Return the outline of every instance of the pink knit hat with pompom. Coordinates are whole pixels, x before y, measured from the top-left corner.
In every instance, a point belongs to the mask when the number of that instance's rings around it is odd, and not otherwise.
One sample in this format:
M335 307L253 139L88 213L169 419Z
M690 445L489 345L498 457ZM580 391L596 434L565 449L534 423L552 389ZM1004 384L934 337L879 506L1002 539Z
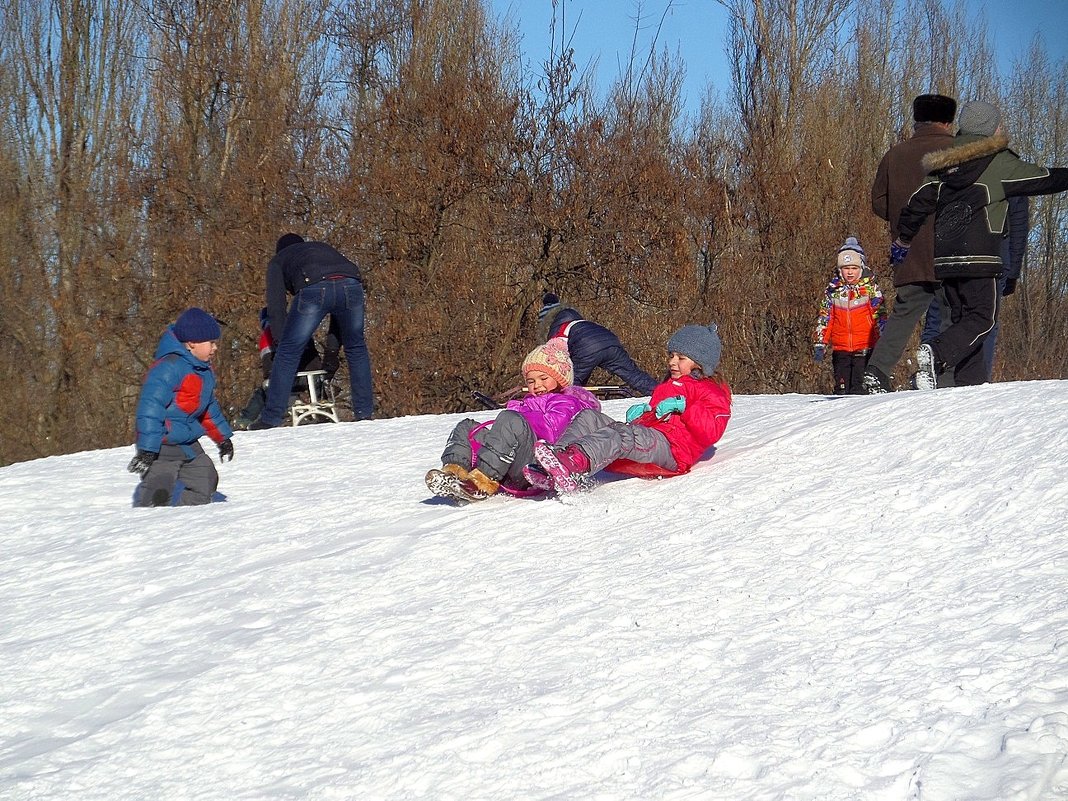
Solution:
M543 372L551 377L561 386L567 386L572 383L574 375L573 366L567 350L567 340L561 336L549 340L544 344L531 351L523 361L521 370L525 379L530 370L537 370Z

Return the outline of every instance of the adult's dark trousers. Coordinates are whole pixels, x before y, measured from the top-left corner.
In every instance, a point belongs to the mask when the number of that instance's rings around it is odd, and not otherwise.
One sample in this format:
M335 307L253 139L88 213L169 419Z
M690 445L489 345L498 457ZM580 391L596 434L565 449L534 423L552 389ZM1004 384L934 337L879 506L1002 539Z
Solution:
M266 403L260 418L263 423L272 426L280 425L287 409L290 393L303 350L326 315L332 315L339 325L341 341L346 355L351 387L353 412L356 419L369 419L373 414L372 380L370 359L364 336L365 293L362 284L358 279L346 277L323 280L300 289L292 300L281 338L277 343L267 393Z
M870 356L869 366L875 368L888 377L893 375L894 370L915 330L917 324L936 298L939 288L938 283L928 282L919 282L902 285L896 288L896 297L879 339L875 345Z
M943 282L949 307L951 323L931 344L937 363L943 363L948 371L952 371L956 386L968 386L982 384L988 379L983 354L983 343L996 326L999 301L996 277L947 279Z
M983 345L983 351L984 365L986 373L986 381L992 381L996 344L999 328L999 321L996 320L993 328L984 340ZM999 309L998 318L1000 318L1001 299L1003 298L1007 280L1003 274L997 281L999 304Z

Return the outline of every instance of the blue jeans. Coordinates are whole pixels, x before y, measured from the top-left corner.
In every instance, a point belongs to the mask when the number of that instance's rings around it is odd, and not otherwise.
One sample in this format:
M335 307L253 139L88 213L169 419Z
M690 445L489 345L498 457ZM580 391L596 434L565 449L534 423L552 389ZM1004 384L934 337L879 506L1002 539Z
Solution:
M349 373L354 416L357 420L368 419L373 415L372 380L370 359L364 336L364 290L361 282L354 278L324 279L299 290L292 300L281 337L277 342L267 393L266 403L260 418L263 423L273 426L280 425L288 407L290 393L304 348L324 318L329 314L338 322Z

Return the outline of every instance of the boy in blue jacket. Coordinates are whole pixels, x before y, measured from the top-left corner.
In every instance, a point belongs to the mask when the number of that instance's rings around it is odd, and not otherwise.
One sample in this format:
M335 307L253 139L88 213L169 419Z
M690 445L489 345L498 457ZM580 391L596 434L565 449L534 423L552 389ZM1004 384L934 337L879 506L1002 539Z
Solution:
M232 432L214 395L216 380L210 364L222 333L218 322L204 310L195 307L186 310L164 332L144 382L136 412L136 454L126 469L142 478L134 496L134 506L170 506L176 485L180 481L184 486L176 505L201 505L209 502L218 485L218 474L213 463L197 440L206 433L217 445L221 461L229 461L233 456Z

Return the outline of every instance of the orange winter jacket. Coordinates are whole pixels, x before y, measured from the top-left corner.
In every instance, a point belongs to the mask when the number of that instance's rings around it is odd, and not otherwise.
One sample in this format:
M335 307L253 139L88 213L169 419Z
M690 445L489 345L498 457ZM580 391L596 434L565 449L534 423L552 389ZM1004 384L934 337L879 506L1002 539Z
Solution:
M856 285L847 285L838 274L830 280L821 303L814 344L830 345L835 352L859 352L873 348L878 339L885 321L886 313L883 296L867 268Z

